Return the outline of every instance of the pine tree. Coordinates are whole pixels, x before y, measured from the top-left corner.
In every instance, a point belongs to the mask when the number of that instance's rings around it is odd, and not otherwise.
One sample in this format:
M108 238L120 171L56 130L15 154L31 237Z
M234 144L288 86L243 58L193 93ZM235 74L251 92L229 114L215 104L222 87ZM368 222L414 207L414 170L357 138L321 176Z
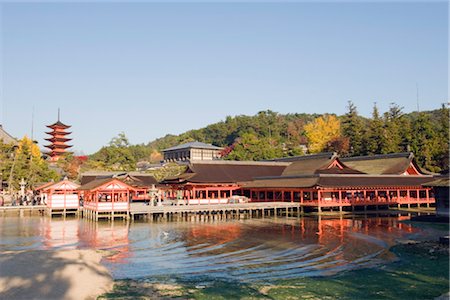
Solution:
M437 140L438 138L437 146L437 150L435 156L436 165L438 166L441 172L448 172L449 168L449 121L450 123L449 109L445 107L443 103L438 116L440 126L437 126Z
M402 110L403 108L398 106L394 103L391 103L389 111L384 113L384 129L382 143L382 147L381 151L383 154L400 152L403 150L402 145L403 138L402 137L402 129L401 131L403 113Z
M378 154L382 153L383 143L384 138L383 137L383 132L384 132L383 128L384 124L379 114L376 104L374 104L372 116L368 123L368 128L364 137L365 155L371 155Z
M413 136L411 140L411 149L415 155L417 161L419 165L427 170L434 171L438 171L440 170L438 166L437 167L433 158L435 150L437 145L435 145L437 141L435 138L436 134L433 128L429 118L425 113L419 113L412 123L412 128Z
M358 114L356 106L350 101L348 103L348 111L342 119L342 134L349 139L349 155L353 156L363 155L363 123L361 119Z

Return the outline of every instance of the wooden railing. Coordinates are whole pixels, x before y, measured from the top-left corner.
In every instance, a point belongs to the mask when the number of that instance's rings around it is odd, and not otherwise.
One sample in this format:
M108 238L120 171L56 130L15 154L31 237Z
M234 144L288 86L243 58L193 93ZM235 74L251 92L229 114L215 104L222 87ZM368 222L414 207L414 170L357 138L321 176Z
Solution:
M435 203L434 197L424 198L400 197L394 197L389 199L384 197L375 197L373 198L361 198L349 199L345 198L340 200L332 198L333 199L327 199L323 198L319 200L304 200L302 201L297 199L293 201L289 200L285 200L281 202L289 202L300 203L301 205L312 206L335 206L368 205L380 205L409 204L418 204ZM268 202L281 201L279 200L253 200L252 198L252 202Z

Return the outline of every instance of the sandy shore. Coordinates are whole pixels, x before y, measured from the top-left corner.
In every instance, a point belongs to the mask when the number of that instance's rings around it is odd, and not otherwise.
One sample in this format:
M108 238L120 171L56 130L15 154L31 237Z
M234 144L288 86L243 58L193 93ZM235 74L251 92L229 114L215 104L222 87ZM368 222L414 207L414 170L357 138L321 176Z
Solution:
M102 254L94 250L35 250L33 251L8 251L0 254L0 299L94 299L99 295L111 290L113 286L113 281L107 269L100 264Z

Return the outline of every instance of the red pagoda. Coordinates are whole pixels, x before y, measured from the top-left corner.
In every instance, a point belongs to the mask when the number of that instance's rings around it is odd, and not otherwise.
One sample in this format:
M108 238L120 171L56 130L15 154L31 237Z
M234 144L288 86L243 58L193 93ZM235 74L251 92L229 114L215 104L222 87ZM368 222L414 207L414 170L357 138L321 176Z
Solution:
M51 161L57 161L65 152L66 154L66 149L73 146L65 144L72 139L66 137L72 132L65 131L72 126L63 124L60 120L59 115L59 110L58 112L58 121L51 125L45 126L53 130L45 133L51 135L51 138L44 139L52 143L49 145L44 146L52 151L48 153Z

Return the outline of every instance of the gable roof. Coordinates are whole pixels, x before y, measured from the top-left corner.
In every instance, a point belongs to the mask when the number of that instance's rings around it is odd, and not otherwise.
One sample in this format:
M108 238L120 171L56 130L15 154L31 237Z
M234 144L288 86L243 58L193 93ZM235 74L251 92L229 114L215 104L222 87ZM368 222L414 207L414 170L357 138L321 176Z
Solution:
M362 174L362 172L348 167L347 165L341 162L336 153L330 152L326 153L323 153L311 155L307 155L294 157L285 159L293 162L283 171L282 176L293 176L313 174L322 174L326 173L333 174Z
M93 191L98 190L107 186L110 184L114 184L114 183L122 187L130 190L134 190L135 188L128 184L116 178L104 178L102 179L97 179L79 187L78 190L88 190Z
M283 171L289 164L284 162L265 162L243 161L191 161L191 162L186 171L182 175L167 178L161 182L166 184L181 183L219 183L234 184L239 182L253 180L254 177L265 176L277 176L281 175Z
M213 144L208 144L196 141L192 142L190 142L182 144L172 147L162 150L162 152L172 151L176 150L193 148L204 149L221 150L225 149L224 148L212 145Z
M79 185L66 179L55 183L53 182L50 183L40 187L38 188L44 191L52 189L55 190L75 190L79 188L81 186Z
M341 161L351 168L355 169L368 174L379 175L385 174L400 175L407 173L421 175L425 174L415 162L413 153L409 152L398 153L379 155L351 157L341 158Z
M153 185L158 185L158 182L152 175L144 173L138 172L121 172L99 171L93 171L89 172L81 174L81 185L84 185L92 181L97 179L116 178L121 179L128 184L143 187L150 187Z
M17 144L17 140L13 137L7 132L3 129L2 125L0 123L0 140L2 140L4 144L12 144L16 145Z
M47 187L55 183L53 182L55 181L51 181L40 185L35 188L36 191L43 190Z

